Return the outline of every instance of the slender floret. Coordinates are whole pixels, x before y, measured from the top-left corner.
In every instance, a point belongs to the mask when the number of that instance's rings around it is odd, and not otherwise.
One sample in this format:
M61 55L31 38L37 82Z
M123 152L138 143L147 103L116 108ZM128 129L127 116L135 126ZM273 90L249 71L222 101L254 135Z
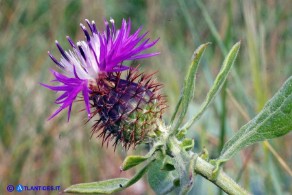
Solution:
M110 18L110 21L104 20L105 27L105 31L98 31L94 21L90 22L86 19L88 30L82 23L80 25L85 35L86 40L80 41L75 44L71 38L67 36L68 41L73 50L65 51L56 40L56 45L62 56L59 62L49 51L49 55L52 60L61 69L61 73L54 70L51 71L55 79L52 81L58 85L56 86L41 84L45 87L56 92L61 92L61 95L55 100L55 103L61 106L51 115L50 119L54 117L67 107L68 111L68 121L70 118L70 114L73 103L81 92L82 94L88 116L90 118L90 97L92 94L91 83L94 83L108 73L119 72L130 69L122 63L125 61L151 57L160 54L158 53L141 53L155 45L158 39L151 42L150 39L145 39L147 32L141 35L140 34L142 29L141 27L131 35L131 21L122 20L121 26L118 30L115 26L114 20Z

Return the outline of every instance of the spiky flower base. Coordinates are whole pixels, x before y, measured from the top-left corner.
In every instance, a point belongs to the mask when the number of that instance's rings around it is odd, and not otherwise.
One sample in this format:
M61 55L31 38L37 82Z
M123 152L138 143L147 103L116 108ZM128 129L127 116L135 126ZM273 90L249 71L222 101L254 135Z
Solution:
M152 75L145 75L141 73L138 73L137 69L130 69L123 80L121 73L104 73L99 75L99 79L89 84L89 88L93 91L90 97L92 101L92 107L94 111L92 117L98 116L98 118L93 126L92 134L99 132L99 137L102 137L103 143L105 142L109 143L110 140L114 140L114 148L120 141L127 150L131 146L135 146L148 137L150 132L154 132L157 128L157 120L161 119L163 111L166 107L164 98L160 95L159 90L161 86L152 79Z

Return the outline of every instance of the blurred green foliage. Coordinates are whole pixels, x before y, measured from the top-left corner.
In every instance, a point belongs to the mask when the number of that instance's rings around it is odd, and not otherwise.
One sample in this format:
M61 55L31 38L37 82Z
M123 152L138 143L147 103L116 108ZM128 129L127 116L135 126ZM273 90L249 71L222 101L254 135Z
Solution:
M0 194L6 194L6 184L41 185L60 185L63 189L74 183L95 181L117 177L129 177L133 172L120 173L119 168L126 153L122 148L115 152L111 147L102 147L100 141L94 137L90 138L91 123L86 124L86 114L79 111L81 107L74 108L71 121L67 124L65 113L47 122L48 117L57 107L53 101L57 95L40 86L39 82L47 83L52 78L48 70L55 67L47 55L49 49L56 57L60 57L54 45L55 38L66 48L70 48L64 36L68 35L75 41L84 38L79 26L80 22L84 23L85 18L96 21L98 28L103 29L103 19L111 17L120 25L122 18L131 18L134 29L142 25L152 39L161 38L155 49L161 51L160 56L140 61L141 66L147 73L159 70L157 74L158 80L164 84L164 90L170 106L164 118L169 121L180 92L185 72L195 48L202 43L209 42L213 43L206 51L199 71L195 98L187 115L188 119L196 112L208 89L220 67L226 49L239 40L242 42L241 50L225 89L229 90L232 95L218 97L209 110L194 127L189 137L196 137L195 150L201 150L205 145L213 158L217 157L219 144L247 121L238 108L239 104L250 118L255 115L272 95L292 73L292 22L291 1L280 0L236 1L227 0L217 1L207 0L202 2L197 0L192 1L184 0L169 1L165 0L97 1L75 1L71 0L57 1L36 0L22 1L0 0L0 85L1 89L0 102ZM266 147L259 144L242 152L226 165L226 170L233 178L237 178L240 183L255 194L282 194L291 192L291 178ZM275 140L270 143L291 168L292 161L291 133L284 137ZM214 185L197 177L192 194L212 194L218 190ZM145 182L140 182L120 194L154 194ZM143 145L135 153L143 153Z

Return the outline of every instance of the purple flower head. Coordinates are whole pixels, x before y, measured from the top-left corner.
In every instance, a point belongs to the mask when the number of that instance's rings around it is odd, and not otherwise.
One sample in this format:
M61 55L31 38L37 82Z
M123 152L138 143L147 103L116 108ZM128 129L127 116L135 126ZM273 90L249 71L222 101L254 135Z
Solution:
M104 22L105 26L105 31L98 31L94 21L90 22L86 19L89 30L82 24L80 25L85 35L86 41L80 41L75 44L70 37L67 36L68 41L73 50L65 51L56 40L56 45L62 56L59 62L49 51L49 55L53 62L57 64L62 71L62 73L53 70L51 71L55 78L53 82L58 83L58 86L53 86L42 84L45 87L51 90L63 93L56 99L55 103L61 106L54 112L49 119L53 118L64 109L68 108L68 119L69 121L72 105L80 92L82 93L88 117L91 115L89 98L91 93L90 83L99 79L100 76L109 72L121 72L130 68L122 64L125 61L151 57L160 54L158 53L150 53L144 54L143 51L148 49L157 43L158 39L152 42L148 39L144 40L147 33L140 35L142 29L141 27L131 35L131 21L123 19L120 29L116 29L113 18L109 23L106 19Z

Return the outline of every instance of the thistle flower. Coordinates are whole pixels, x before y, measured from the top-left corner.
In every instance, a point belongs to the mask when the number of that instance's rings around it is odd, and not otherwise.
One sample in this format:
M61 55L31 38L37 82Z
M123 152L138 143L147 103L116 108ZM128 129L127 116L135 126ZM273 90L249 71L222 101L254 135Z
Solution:
M140 53L156 44L157 40L150 42L150 38L143 41L147 33L140 35L142 28L140 27L135 33L131 34L131 21L122 20L121 29L116 29L113 18L109 21L104 20L105 28L103 32L98 31L94 21L90 22L85 20L90 31L88 31L84 25L80 24L86 38L86 41L80 41L75 44L70 37L66 36L73 50L65 51L56 40L56 45L62 56L59 62L49 51L50 57L58 66L62 71L62 73L52 70L51 71L55 78L53 82L60 84L56 86L41 84L51 90L62 93L54 102L61 106L51 115L49 119L53 118L63 110L68 108L68 122L69 120L73 103L81 92L83 96L88 117L90 117L90 96L92 95L92 91L89 86L91 82L94 82L106 73L119 72L129 69L129 67L123 65L124 61L151 57L160 54L158 53L152 53L144 54Z
M131 146L135 146L149 136L150 131L152 135L157 129L157 120L161 120L163 111L166 107L164 97L159 92L161 85L157 83L152 79L152 75L146 75L138 72L138 69L130 69L127 74L127 75L123 80L121 72L113 73L108 73L102 78L95 83L90 84L92 91L90 98L93 102L91 106L95 110L92 117L98 114L99 118L93 126L92 133L100 132L98 137L102 137L103 143L114 139L114 148L120 141L127 150Z

